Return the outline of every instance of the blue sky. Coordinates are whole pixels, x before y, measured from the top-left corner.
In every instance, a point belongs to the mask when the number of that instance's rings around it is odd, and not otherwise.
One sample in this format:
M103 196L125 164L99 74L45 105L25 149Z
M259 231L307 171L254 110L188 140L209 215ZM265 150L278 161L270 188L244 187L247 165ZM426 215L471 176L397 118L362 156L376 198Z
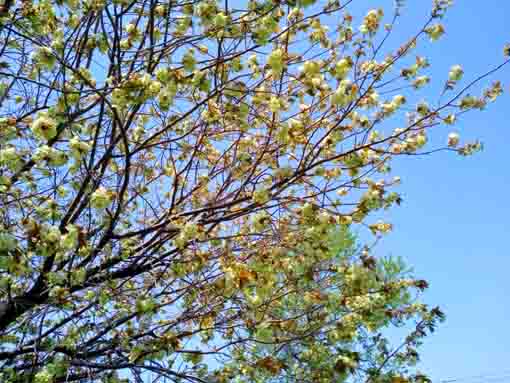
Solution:
M447 314L447 320L423 347L420 367L436 381L456 377L467 377L477 375L507 375L510 357L510 332L508 328L510 313L509 245L510 239L510 206L508 202L510 185L509 152L510 134L508 125L509 95L505 94L485 111L468 115L456 128L462 137L479 138L485 143L485 150L472 157L465 158L447 153L418 158L406 158L394 164L395 173L401 175L403 182L400 190L405 200L401 207L392 209L389 214L395 230L381 242L379 255L391 254L401 256L414 267L416 275L426 279L432 284L426 296L427 303L440 305ZM510 31L505 27L510 11L510 2L501 0L458 0L445 18L446 34L441 41L422 50L431 60L431 75L445 76L452 64L463 64L466 79L474 77L501 62L503 45L510 40ZM400 26L395 31L396 36L402 38L410 35L428 14L432 1L407 0ZM392 1L358 1L364 7L384 6L390 11ZM505 92L509 92L510 66L494 77L503 80ZM447 130L440 137L446 137Z

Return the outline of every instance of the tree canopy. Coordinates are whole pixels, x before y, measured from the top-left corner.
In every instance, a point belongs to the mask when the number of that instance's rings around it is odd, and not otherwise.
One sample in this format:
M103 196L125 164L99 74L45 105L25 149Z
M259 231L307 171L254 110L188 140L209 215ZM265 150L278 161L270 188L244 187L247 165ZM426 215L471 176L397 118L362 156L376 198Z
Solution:
M402 202L396 189L401 179L390 169L393 159L447 150L466 157L483 148L480 142L463 142L453 126L473 111L482 110L502 93L502 84L487 78L508 63L509 47L505 47L501 63L468 81L461 65L454 65L440 80L445 87L435 100L429 99L429 61L423 52L446 32L442 20L452 1L436 0L413 36L402 36L399 48L387 46L395 26L406 13L402 1L396 1L394 9L368 9L362 18L354 18L350 8L368 5L358 1L254 0L243 2L196 0L3 0L0 10L0 375L2 382L208 382L426 382L427 377L413 370L422 338L432 331L444 313L417 298L429 284L411 275L400 260L376 257L374 247L378 237L392 230L392 223L380 220L379 212ZM409 330L400 343L390 342L386 329L401 326ZM374 241L355 239L352 233L367 229ZM432 133L445 144L433 146L426 142Z

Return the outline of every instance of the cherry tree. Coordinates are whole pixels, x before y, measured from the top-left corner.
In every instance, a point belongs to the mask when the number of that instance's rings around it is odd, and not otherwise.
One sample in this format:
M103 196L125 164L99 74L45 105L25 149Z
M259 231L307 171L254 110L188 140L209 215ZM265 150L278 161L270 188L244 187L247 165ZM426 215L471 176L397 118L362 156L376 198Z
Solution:
M368 5L358 1L250 0L244 3L208 0L4 0L0 8L0 371L2 382L263 382L267 381L324 382L352 380L370 382L425 382L428 378L412 369L418 359L417 347L443 317L441 310L422 303L418 296L428 282L414 278L399 261L374 256L376 238L392 230L392 223L380 220L380 211L401 202L396 187L401 179L390 170L393 159L442 150L465 156L481 150L481 142L463 142L453 126L473 111L483 109L503 92L500 83L488 77L508 63L509 48L505 48L501 64L476 77L456 65L440 79L445 84L438 101L428 100L429 60L422 54L445 33L442 17L451 5L449 0L436 0L413 36L404 36L397 50L387 46L395 26L406 12L399 0L393 9L368 9L359 20L351 15L351 9ZM384 330L401 324L411 329L399 345L389 341ZM353 239L352 228L365 229L375 240L365 245ZM426 142L432 133L445 143L436 148Z

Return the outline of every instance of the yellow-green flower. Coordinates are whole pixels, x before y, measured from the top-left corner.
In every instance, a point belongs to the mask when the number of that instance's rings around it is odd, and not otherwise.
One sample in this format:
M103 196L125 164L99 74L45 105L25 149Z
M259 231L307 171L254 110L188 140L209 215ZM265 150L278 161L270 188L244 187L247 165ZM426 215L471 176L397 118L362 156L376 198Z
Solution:
M320 73L320 66L318 62L314 61L306 61L303 66L302 71L308 76L313 76Z
M35 377L34 383L51 383L54 381L53 377L54 377L47 369L43 369L36 374Z
M40 139L50 140L54 138L57 134L57 122L51 118L45 116L41 116L34 121L31 126L31 129L35 136Z
M46 68L49 69L53 68L53 67L55 63L56 59L52 52L52 50L48 47L41 47L36 51L35 56L36 61Z
M445 30L442 24L436 24L426 29L425 31L429 36L431 40L432 41L436 41L444 34Z
M222 12L221 12L217 14L214 19L214 23L216 27L224 27L226 24L228 20L228 16L226 15Z
M14 250L17 246L17 242L16 238L12 235L8 233L4 232L0 232L0 252L6 252Z
M444 118L444 123L448 125L450 125L454 124L456 120L456 116L454 114L450 114Z
M0 166L5 165L10 168L15 167L17 163L18 163L20 159L20 155L17 153L16 148L12 147L8 147L0 150Z
M429 77L424 75L425 76L421 76L417 77L413 83L413 86L417 89L418 89L424 86L430 82L430 78Z
M112 203L112 192L103 187L99 187L98 189L93 192L90 199L91 205L93 208L100 209L104 209Z
M345 57L336 63L335 68L335 77L338 79L343 79L348 74L352 67L353 63L351 58L349 57Z
M64 152L48 146L43 144L41 147L37 148L33 156L33 159L36 163L46 161L49 165L59 167L57 166L62 166L67 162L68 158Z
M450 133L448 136L448 146L451 147L456 147L458 144L460 139L459 134L455 133Z
M464 72L461 66L459 65L455 65L453 66L452 66L449 72L449 80L452 81L459 81L462 77L464 73Z
M255 191L254 192L252 196L253 201L258 204L263 204L267 202L270 198L270 194L269 194L268 190L264 189L259 189Z
M87 143L75 137L76 138L72 138L69 142L69 146L71 150L72 154L75 159L79 159L83 157L84 155L90 151L90 145Z
M272 96L269 103L270 109L270 110L275 113L279 111L281 109L281 105L280 101L277 97L273 96L273 98Z
M182 60L182 64L185 70L191 72L195 69L196 61L193 50L188 50L183 56Z
M67 228L67 233L63 236L62 241L62 246L64 249L71 250L77 245L78 241L79 230L78 229L75 225L67 225L66 230Z
M267 62L271 68L275 73L279 73L283 70L284 62L284 53L282 49L274 49L276 50L272 51L268 58Z

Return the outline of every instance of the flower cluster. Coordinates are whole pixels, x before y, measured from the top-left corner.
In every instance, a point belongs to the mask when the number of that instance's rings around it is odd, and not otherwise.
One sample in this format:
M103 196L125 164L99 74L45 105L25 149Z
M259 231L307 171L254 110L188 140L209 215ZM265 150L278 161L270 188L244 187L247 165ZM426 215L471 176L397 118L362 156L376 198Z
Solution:
M380 20L384 13L382 9L379 9L375 10L370 10L365 17L363 23L360 28L360 31L365 34L372 34L376 33L378 29L380 24Z

